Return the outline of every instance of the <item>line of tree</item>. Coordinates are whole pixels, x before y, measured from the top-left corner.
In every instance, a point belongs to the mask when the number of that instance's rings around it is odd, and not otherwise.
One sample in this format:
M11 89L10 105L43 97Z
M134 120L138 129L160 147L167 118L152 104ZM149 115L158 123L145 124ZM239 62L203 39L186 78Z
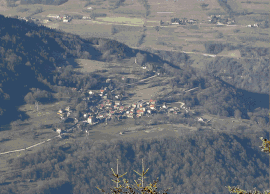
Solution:
M235 14L233 10L227 2L227 0L218 0L219 5L227 12L230 16L231 17Z
M16 7L17 7L16 0L6 0L7 7L13 7L11 8Z
M148 4L148 0L138 0L144 7L146 12L145 13L145 17L146 19L148 15L149 16L151 12L150 11L150 5Z
M52 100L53 98L51 93L47 91L43 90L39 90L38 88L31 88L32 92L27 93L27 94L24 98L25 102L29 104L33 104L37 101L44 102L42 103L46 102L49 103L47 102L52 102Z
M146 34L144 33L142 33L139 38L137 42L137 45L136 46L138 47L144 43L144 38L145 40Z

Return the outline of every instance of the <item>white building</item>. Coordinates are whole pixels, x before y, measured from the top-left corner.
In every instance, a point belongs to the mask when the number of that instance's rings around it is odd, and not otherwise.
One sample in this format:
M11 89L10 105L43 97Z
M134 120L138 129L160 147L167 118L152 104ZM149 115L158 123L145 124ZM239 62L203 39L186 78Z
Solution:
M217 25L225 25L223 23L217 22Z
M48 15L47 16L47 17L54 18L58 19L60 16L55 14L50 14Z
M93 120L94 118L90 116L89 116L87 120L87 121L89 124L93 124L94 121Z
M166 110L167 107L165 103L164 103L162 107L163 108L165 108Z
M57 128L56 132L60 135L62 131L60 128Z
M47 19L43 20L43 23L46 23L51 22Z
M171 112L175 111L174 108L170 108L169 111Z
M119 101L115 101L115 105L120 105L122 103Z
M203 122L204 122L203 118L201 116L200 118L199 116L198 121Z
M82 19L92 19L88 16L83 16Z
M150 107L150 109L154 110L155 109L155 105L153 104L151 104Z

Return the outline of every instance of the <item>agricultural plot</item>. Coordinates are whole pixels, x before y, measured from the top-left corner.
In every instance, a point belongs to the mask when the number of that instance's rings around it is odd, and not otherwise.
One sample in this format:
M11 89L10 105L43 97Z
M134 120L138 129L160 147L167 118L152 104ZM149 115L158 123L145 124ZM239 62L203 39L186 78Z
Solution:
M128 24L132 26L133 25L138 26L142 26L144 23L145 22L144 19L138 18L132 18L116 16L112 16L110 17L99 17L95 19L98 21L100 21L108 23L114 23L118 24L116 23L123 24Z
M132 6L131 8L131 6L123 8L124 7L121 7L117 9L114 10L114 13L119 14L128 15L126 16L135 17L143 17L145 14L145 9L140 5L136 6Z
M74 19L68 23L54 21L44 24L51 28L61 29L67 32L77 34L83 37L90 37L111 38L131 46L136 46L142 34L137 33L142 30L142 26L145 25L147 30L143 33L146 35L140 47L154 47L157 49L171 50L172 47L182 45L182 50L190 52L196 48L197 52L203 52L203 45L197 43L203 41L220 41L229 43L233 43L237 41L243 42L242 37L248 34L254 34L251 39L255 45L260 45L269 46L261 39L265 37L255 37L256 29L246 29L246 27L241 27L245 32L245 34L239 34L239 38L230 38L235 35L234 30L240 28L239 26L231 27L224 26L222 27L217 27L207 24L199 24L195 30L196 25L184 26L162 26L158 32L153 27L158 26L161 19L164 22L170 22L171 18L175 17L179 18L198 19L208 20L208 15L213 12L221 12L220 6L217 1L212 0L206 4L209 4L206 11L203 12L199 1L194 0L194 2L187 1L164 1L160 0L156 1L148 0L150 15L145 18L145 9L141 3L137 1L125 1L124 5L112 10L107 9L112 6L108 1L100 2L100 4L92 4L93 10L97 15L106 13L106 17L98 17L94 20L82 20ZM72 0L60 6L40 5L19 5L17 9L27 8L29 10L19 14L22 16L34 12L38 9L42 8L44 12L35 14L34 17L44 18L49 14L89 15L91 11L86 9L84 1L76 2ZM238 16L237 20L243 24L256 23L256 21L263 19L262 15L265 4L243 3L232 1L228 3L236 10L243 6L242 3L247 6L255 4L253 8L254 14L247 16ZM117 31L113 36L111 32L112 25L116 25ZM224 36L220 38L216 38L216 34L221 32ZM15 9L9 13L16 13ZM215 30L210 34L211 29ZM249 45L247 40L245 44Z
M166 86L158 86L150 87L151 84L149 83L150 81L151 80L147 81L143 84L137 85L136 88L132 88L132 90L128 90L127 92L133 94L133 96L128 99L124 101L123 100L123 104L125 104L129 105L137 101L142 100L148 101L156 96L161 95L165 87L169 93L171 90L171 88L166 88ZM157 80L156 76L155 78L150 78L156 80Z
M71 23L60 23L59 26L60 29L66 32L73 33L81 36L88 37L111 38L112 37L110 34L111 29L111 25L105 25L104 23L100 24L97 22L88 21L78 20L73 20L75 21L71 21Z
M79 65L79 67L74 69L76 71L87 73L93 72L99 70L104 70L106 69L107 71L107 66L105 62L96 61L84 59L77 59L76 61Z
M62 101L54 104L43 105L39 104L39 112L36 111L34 105L30 105L28 104L20 107L20 111L25 111L30 118L17 125L13 126L11 130L5 131L1 131L1 139L7 139L1 142L1 148L0 152L3 152L11 150L21 149L51 138L57 135L50 127L45 127L55 123L59 123L59 119L56 113L66 102Z
M158 0L156 1L152 0L148 0L148 2L150 6L151 14L149 15L158 19L156 20L160 20L163 18L164 20L164 17L161 16L163 16L167 17L167 15L173 16L184 17L190 17L190 16L194 17L201 15L201 13L200 2L199 2L196 0L189 1L185 0L177 1L179 2L169 1ZM158 13L160 12L174 12L172 13Z
M139 38L142 35L138 34L138 30L137 32L129 31L124 31L126 32L121 32L114 35L114 39L127 45L131 47L134 46L136 46Z
M102 128L94 127L92 131L91 130L91 135L87 138L97 141L106 141L108 142L125 138L126 139L135 139L133 138L139 139L143 138L144 139L150 139L154 137L169 137L167 136L173 137L183 135L183 133L188 133L194 128L190 128L185 126L175 126L173 127L170 125L165 124L161 125L150 126L148 127L140 125L135 125L133 119L127 119L122 123L120 124L115 126L107 125L102 125ZM122 134L119 133L121 132Z
M219 56L224 56L236 58L241 58L241 54L239 50L237 50L225 51L227 50L223 51L220 53L216 55Z

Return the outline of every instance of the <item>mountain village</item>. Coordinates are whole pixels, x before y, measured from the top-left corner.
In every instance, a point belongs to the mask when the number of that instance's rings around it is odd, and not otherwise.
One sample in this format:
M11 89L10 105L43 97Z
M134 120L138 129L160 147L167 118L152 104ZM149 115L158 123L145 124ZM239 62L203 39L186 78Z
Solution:
M64 109L60 109L57 113L61 121L61 122L70 123L68 122L74 123L78 129L81 125L89 124L87 125L96 125L102 123L106 123L106 126L110 120L115 120L130 119L140 118L145 116L149 116L155 114L165 114L169 115L174 114L183 116L188 113L195 116L196 112L195 111L186 106L184 102L178 102L170 104L160 103L156 100L151 99L148 101L142 100L129 104L123 104L121 100L123 97L122 95L117 93L113 90L110 90L108 86L99 90L88 90L88 97L82 99L87 107L88 111L83 112L81 117L77 118L72 117L72 109L68 106ZM202 122L209 122L201 117L196 118L196 120ZM60 129L56 129L61 138L61 134L66 132ZM106 83L107 83L111 80L107 78ZM82 89L78 91L83 92ZM111 95L108 96L109 91ZM76 88L73 89L76 90ZM91 104L91 106L88 105Z

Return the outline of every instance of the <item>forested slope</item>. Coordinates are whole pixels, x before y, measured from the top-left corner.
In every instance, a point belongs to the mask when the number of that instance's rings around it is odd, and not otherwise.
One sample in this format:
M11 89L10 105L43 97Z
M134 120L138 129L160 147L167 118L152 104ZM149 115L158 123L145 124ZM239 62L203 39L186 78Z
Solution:
M141 159L144 159L144 167L149 169L145 180L147 184L159 177L160 182L158 185L159 190L173 187L168 193L188 193L192 194L205 193L210 194L227 193L226 185L234 186L239 185L241 189L250 190L256 187L259 191L268 187L268 180L269 176L268 171L269 167L268 156L261 152L259 147L262 143L259 138L261 136L267 137L269 135L262 132L257 132L252 134L230 133L230 134L210 132L200 132L184 135L178 138L170 138L146 140L122 141L109 143L100 143L87 140L58 147L53 145L42 150L37 153L27 155L23 158L19 158L9 161L10 164L16 172L3 177L7 182L16 180L17 184L11 184L0 187L3 194L12 192L29 194L36 193L71 193L75 194L80 193L98 193L96 186L103 188L108 192L110 187L117 186L111 181L112 177L110 168L116 169L116 159L119 158L119 174L129 173L123 177L127 179L132 183L139 178L133 170L141 172ZM32 178L33 184L22 182ZM27 184L29 188L25 186L21 188L20 184ZM36 186L36 182L43 186Z
M243 89L248 91L260 93L269 94L269 59L264 57L260 59L244 59L240 61L232 58L217 57L216 59L205 65L205 69L208 73L213 74L220 77L225 81L235 86L235 87Z
M56 73L57 67L62 67L72 64L73 66L77 64L73 59L79 58L104 61L113 56L117 60L127 57L134 56L136 53L125 45L110 40L104 39L94 38L86 40L82 39L78 36L50 29L46 27L12 18L6 18L0 15L0 75L0 119L2 124L5 121L10 122L10 119L16 119L18 114L16 107L23 104L24 97L29 92L31 88L38 88L45 91L52 92L53 85L57 85L56 80L60 81L67 72L63 72L61 77ZM74 80L72 76L68 78L73 80L73 84L77 86L78 79ZM101 45L97 50L93 45ZM95 80L88 76L88 80L93 80L96 84ZM88 81L91 87L96 85ZM47 98L47 102L51 101L51 98Z

